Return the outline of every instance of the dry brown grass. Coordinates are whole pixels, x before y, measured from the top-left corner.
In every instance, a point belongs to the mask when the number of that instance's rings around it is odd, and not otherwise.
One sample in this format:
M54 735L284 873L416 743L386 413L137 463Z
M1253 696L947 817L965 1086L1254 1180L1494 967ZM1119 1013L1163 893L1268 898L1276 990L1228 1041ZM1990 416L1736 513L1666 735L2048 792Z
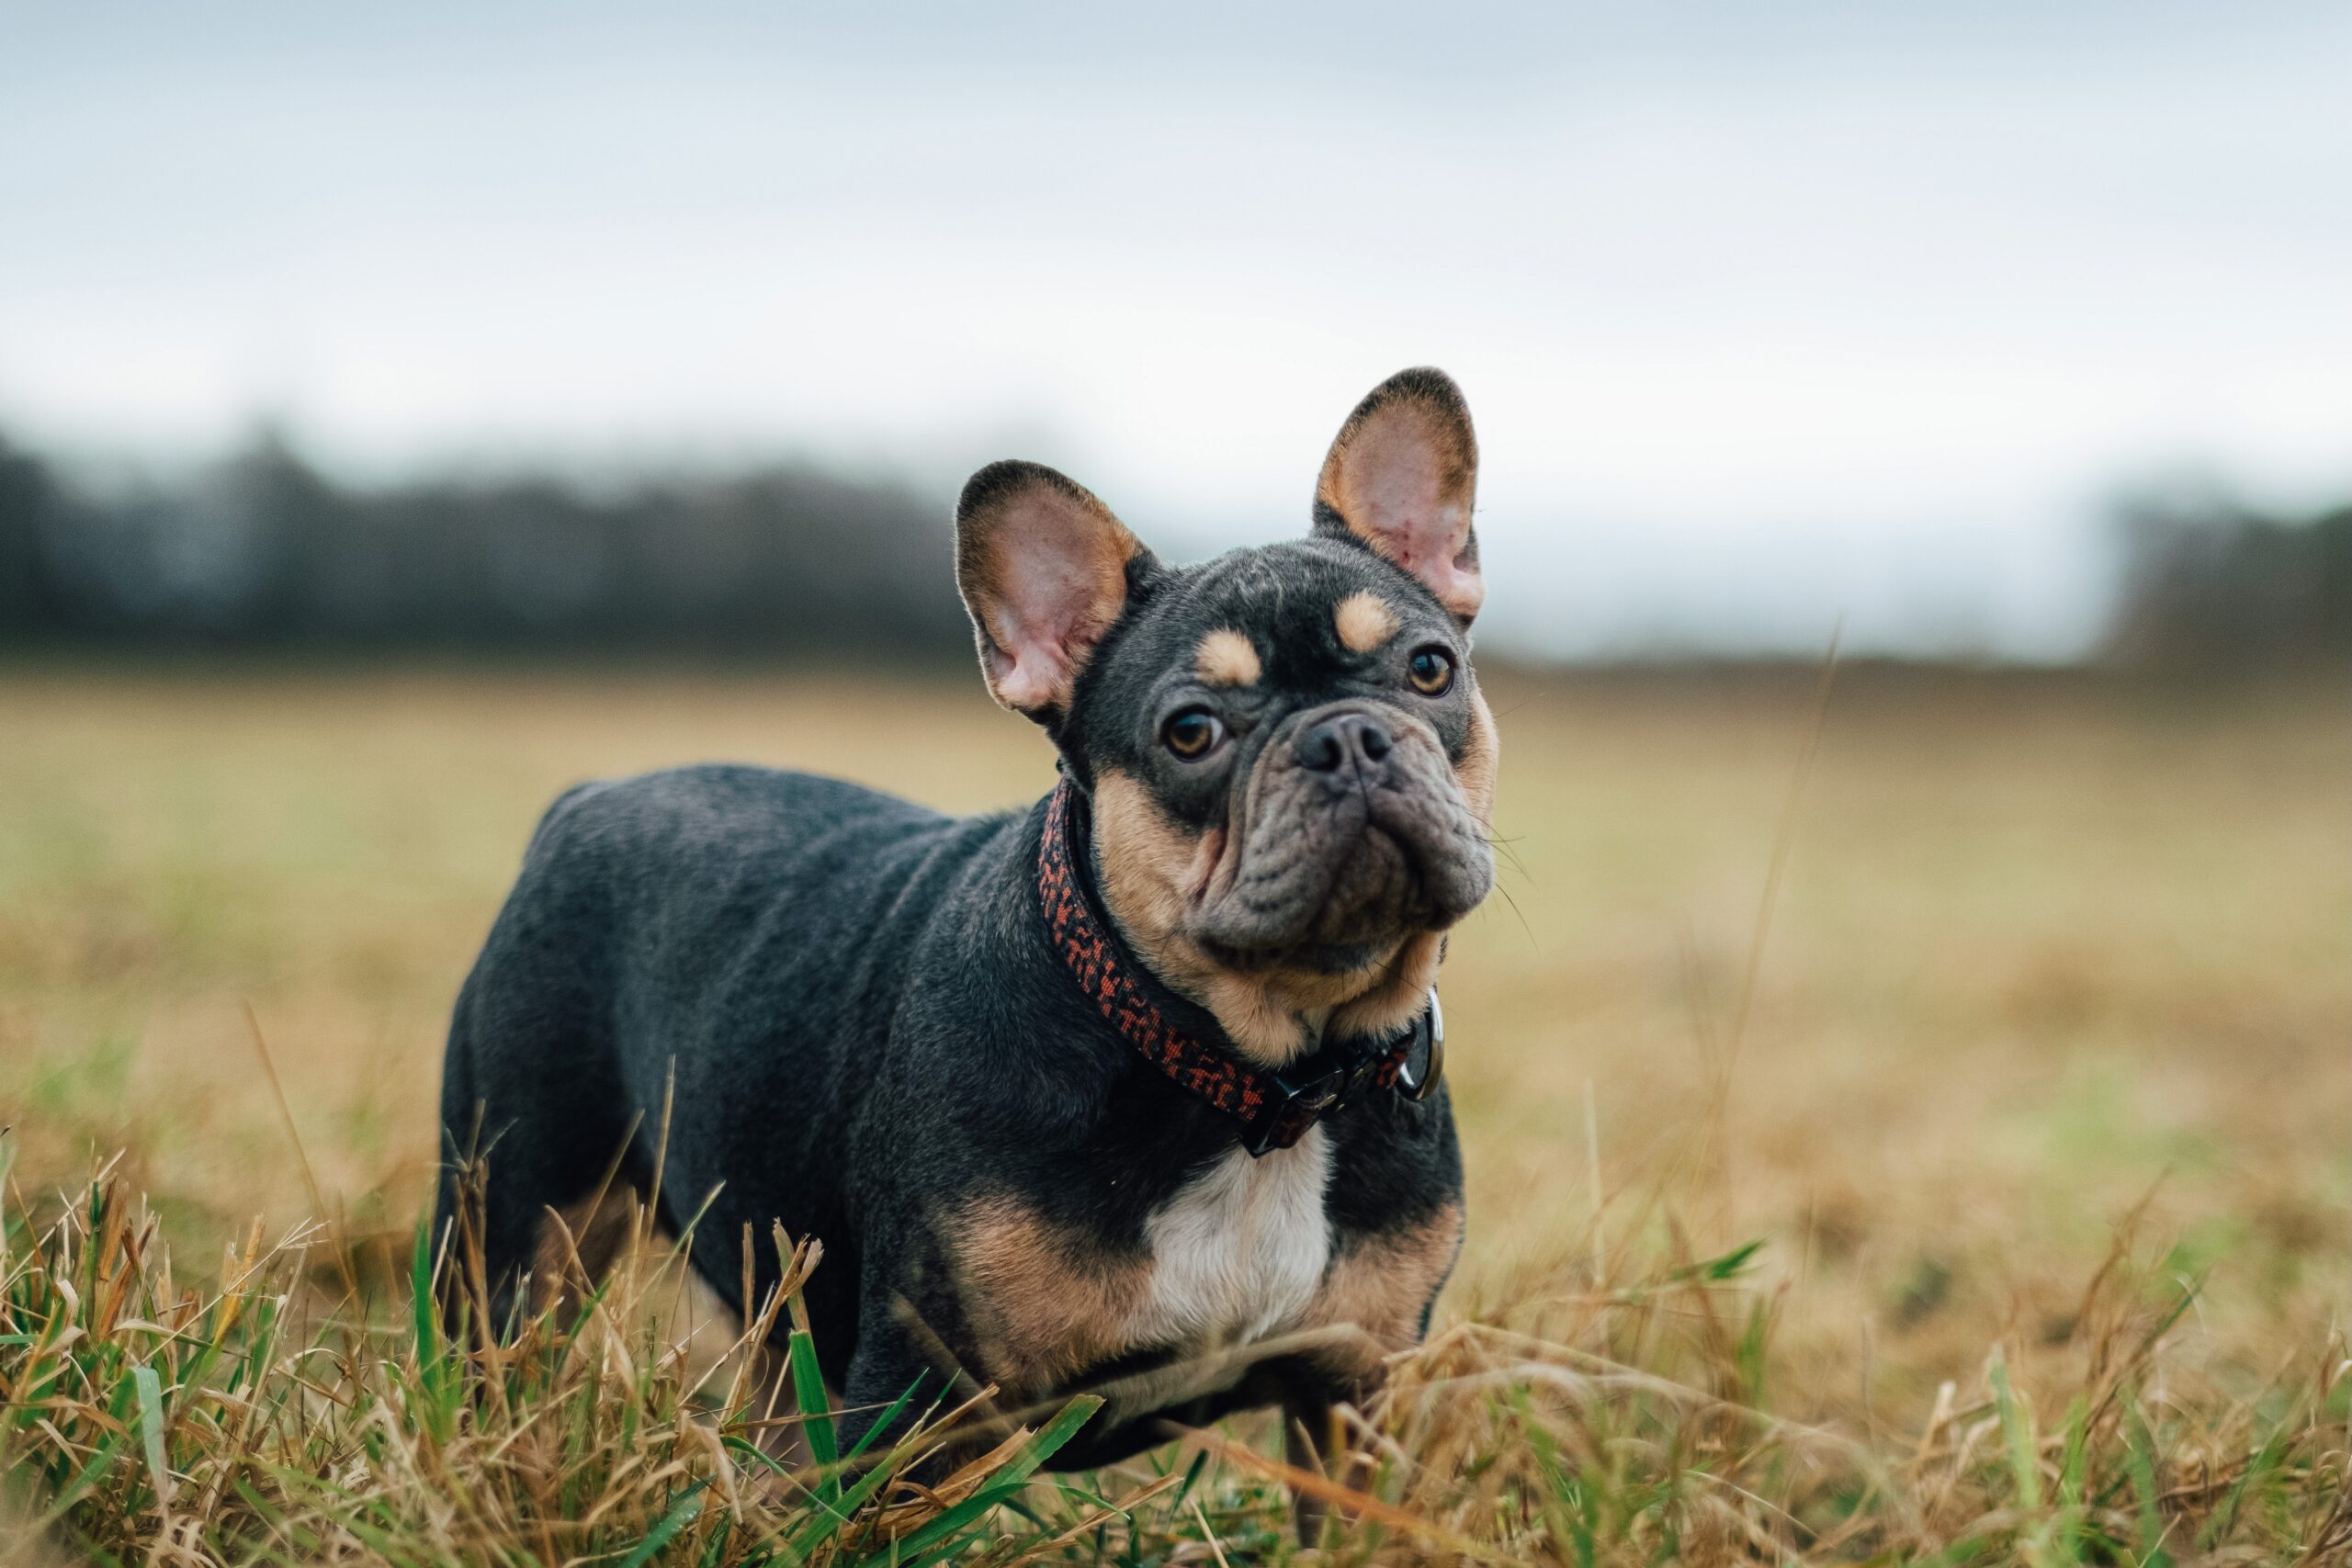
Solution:
M1463 1452L1550 1463L1494 1388L1532 1390L1534 1425L1577 1452L1564 1412L1605 1422L1588 1456L1615 1478L1561 1494L1625 1499L1715 1442L1772 1504L1703 1526L1829 1555L1934 1550L2018 1500L1984 1480L1994 1359L2055 1447L2040 1519L2054 1518L2070 1397L2109 1427L2088 1448L2130 1469L2124 1410L2146 1410L2163 1517L2201 1530L2179 1492L2247 1464L2245 1433L2294 1405L2339 1432L2297 1462L2341 1465L2344 1389L2327 1362L2351 1297L2352 739L2340 690L2165 695L2085 679L1847 671L1831 705L1759 949L1759 906L1812 703L1809 675L1502 678L1504 892L1456 941L1445 987L1471 1179L1471 1239L1437 1350L1477 1362L1417 1361L1456 1407ZM545 798L576 778L721 755L842 773L959 810L1022 800L1049 780L1044 745L978 692L814 676L119 674L17 670L0 686L0 1110L28 1189L73 1179L114 1147L183 1250L305 1218L313 1207L241 1012L253 1004L326 1204L349 1231L406 1236L427 1187L444 1011ZM1388 1492L1473 1540L1566 1553L1574 1520L1496 1525L1497 1463L1452 1474L1426 1429ZM1610 1377L1650 1377L1752 1410L1738 1350L1755 1311L1769 1315L1771 1443L1752 1450L1689 1414L1624 1413ZM1673 1269L1757 1240L1719 1344ZM2178 1280L2203 1286L2148 1362L2118 1382L2137 1324L2169 1311ZM1877 1474L1870 1527L1842 1542L1817 1506ZM1250 1519L1265 1500L1237 1479L1210 1500ZM2318 1529L2307 1518L2263 1535L2266 1551ZM1627 1525L1602 1557L1657 1537ZM2128 1222L2131 1263L2102 1269Z

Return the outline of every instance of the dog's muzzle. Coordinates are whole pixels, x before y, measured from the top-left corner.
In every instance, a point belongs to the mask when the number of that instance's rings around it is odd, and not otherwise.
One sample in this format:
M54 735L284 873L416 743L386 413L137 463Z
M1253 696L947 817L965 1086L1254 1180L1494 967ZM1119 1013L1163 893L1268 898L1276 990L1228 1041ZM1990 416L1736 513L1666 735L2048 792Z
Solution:
M1192 934L1239 962L1320 953L1336 960L1318 968L1377 961L1409 933L1446 929L1476 906L1492 886L1492 851L1435 733L1424 720L1382 705L1343 702L1303 711L1270 736L1238 795L1229 829L1237 848L1229 877L1220 877L1193 915Z

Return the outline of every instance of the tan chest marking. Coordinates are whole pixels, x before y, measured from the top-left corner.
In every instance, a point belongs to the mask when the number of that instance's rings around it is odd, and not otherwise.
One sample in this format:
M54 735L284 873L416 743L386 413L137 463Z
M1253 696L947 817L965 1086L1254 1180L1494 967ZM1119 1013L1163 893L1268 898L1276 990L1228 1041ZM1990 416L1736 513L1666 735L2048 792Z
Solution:
M1253 1160L1237 1146L1193 1179L1146 1220L1146 1251L1125 1255L1107 1251L1089 1236L1043 1219L1012 1198L975 1200L956 1214L951 1240L959 1269L959 1288L984 1376L1024 1393L1042 1393L1130 1350L1167 1349L1187 1356L1234 1347L1301 1326L1308 1321L1330 1268L1330 1229L1324 1204L1331 1160L1327 1134L1315 1127L1295 1146Z
M1364 1337L1345 1353L1326 1353L1345 1376L1375 1377L1380 1359L1418 1343L1422 1313L1450 1272L1458 1255L1464 1229L1463 1211L1458 1203L1448 1202L1424 1224L1361 1240L1335 1258L1300 1325L1308 1328L1347 1325L1363 1330Z
M958 1267L958 1290L981 1365L972 1370L1019 1395L1041 1395L1129 1348L1128 1328L1149 1286L1149 1259L1110 1252L1081 1233L1046 1220L1013 1198L987 1196L968 1203L957 1214L948 1238Z

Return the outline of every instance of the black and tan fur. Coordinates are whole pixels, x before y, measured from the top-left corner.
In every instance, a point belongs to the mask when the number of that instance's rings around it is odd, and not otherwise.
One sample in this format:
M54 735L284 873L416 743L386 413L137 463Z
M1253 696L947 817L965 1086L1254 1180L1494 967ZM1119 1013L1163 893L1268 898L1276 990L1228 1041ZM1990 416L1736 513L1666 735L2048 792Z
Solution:
M1463 1229L1461 1168L1448 1100L1374 1094L1260 1161L1240 1154L1233 1122L1164 1077L1108 1028L1046 938L1036 884L1043 808L958 820L831 779L715 765L574 788L550 808L455 1011L443 1112L455 1148L487 1147L485 1253L503 1303L528 1275L594 1269L614 1223L592 1204L618 1152L621 1192L649 1195L673 1227L710 1197L703 1235L816 1235L827 1251L806 1297L826 1374L854 1413L886 1407L919 1376L996 1384L1005 1404L1103 1387L1113 1403L1059 1461L1090 1465L1237 1406L1280 1402L1319 1432L1318 1409L1376 1387L1385 1357L1419 1340ZM1085 875L1134 962L1165 987L1172 1018L1263 1067L1410 1021L1436 977L1448 930L1487 893L1498 739L1466 645L1484 592L1471 525L1477 448L1459 391L1439 372L1417 369L1385 382L1350 416L1323 465L1306 536L1185 568L1161 564L1095 496L1035 464L999 463L975 476L958 505L956 565L989 691L1050 737L1085 818ZM710 1286L740 1310L741 1260L707 1240L693 1255ZM671 1093L667 1150L651 1143ZM761 1248L755 1290L777 1266Z

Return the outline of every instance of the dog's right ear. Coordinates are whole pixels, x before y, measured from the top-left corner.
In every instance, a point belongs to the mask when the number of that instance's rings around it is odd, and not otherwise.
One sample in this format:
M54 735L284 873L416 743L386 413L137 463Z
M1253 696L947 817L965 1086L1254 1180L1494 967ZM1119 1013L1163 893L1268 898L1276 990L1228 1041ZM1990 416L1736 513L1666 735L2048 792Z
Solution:
M1010 459L987 466L970 478L958 501L956 525L958 586L975 628L984 676L993 697L1005 706L1048 726L1066 716L1079 671L1125 606L1131 563L1150 558L1141 544L1094 495L1052 468Z

